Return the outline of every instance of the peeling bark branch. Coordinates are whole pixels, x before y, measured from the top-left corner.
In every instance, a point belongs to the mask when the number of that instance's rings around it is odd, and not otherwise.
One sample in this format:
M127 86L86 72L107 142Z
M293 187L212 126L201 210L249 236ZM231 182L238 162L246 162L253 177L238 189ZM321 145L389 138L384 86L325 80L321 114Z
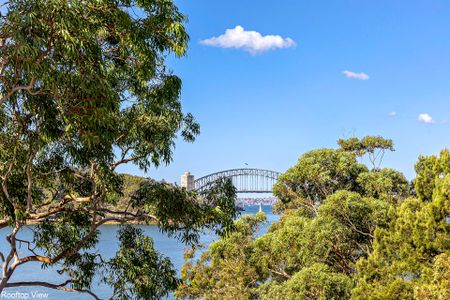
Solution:
M65 197L64 195L64 200L69 200L71 201L83 203L84 202L90 202L92 201L94 197L91 196L87 197L76 197L72 195L66 195Z

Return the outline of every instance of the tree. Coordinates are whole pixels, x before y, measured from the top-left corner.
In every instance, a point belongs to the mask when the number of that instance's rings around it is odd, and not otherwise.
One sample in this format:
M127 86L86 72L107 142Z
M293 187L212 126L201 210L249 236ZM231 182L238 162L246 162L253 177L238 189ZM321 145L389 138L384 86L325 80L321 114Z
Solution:
M329 267L323 264L317 263L310 267L304 268L290 279L282 283L273 285L269 289L265 290L265 286L261 287L262 300L279 299L316 299L320 300L333 299L347 299L350 295L352 285L352 281L349 277L339 273L332 272Z
M302 155L295 166L289 169L279 177L278 182L274 187L273 193L281 200L280 204L289 205L290 202L294 202L294 207L301 206L310 214L316 215L318 205L328 196L339 190L358 190L358 185L356 180L360 173L367 171L367 168L363 165L356 162L355 154L333 149L320 149L308 152Z
M169 259L163 257L154 250L152 241L149 237L143 236L142 230L128 225L120 229L118 235L120 243L120 248L115 256L109 263L113 272L103 279L114 288L114 293L112 298L119 299L132 299L136 297L144 299L160 299L166 294L165 291L175 289L178 284L175 272ZM141 276L145 273L145 277Z
M449 151L444 150L439 157L420 157L415 169L419 171L415 180L415 188L420 198L410 198L406 200L396 209L395 214L388 227L376 229L373 250L367 258L361 259L358 263L358 283L352 294L352 299L448 299L450 295L449 265L448 260L450 253L450 227L446 220L450 207L450 171L448 167L450 160Z
M181 298L195 299L202 298L210 299L216 297L224 299L349 299L355 286L355 278L359 261L368 257L374 250L374 238L379 230L388 230L395 216L396 206L406 202L405 198L409 196L409 185L403 174L391 169L374 169L369 172L364 165L357 163L355 153L338 149L318 149L302 155L296 165L280 176L280 180L274 188L274 192L280 199L277 209L280 213L280 220L271 225L268 232L258 237L248 218L239 221L236 227L245 229L221 238L210 246L195 263L190 259L186 262L182 279L183 283L178 287L176 295ZM421 293L426 294L436 290L444 285L433 278L441 278L438 272L446 267L442 257L436 264L435 268L426 274L435 281L421 288Z
M413 182L414 184L414 190L418 198L424 201L431 201L436 188L436 184L440 182L439 178L440 179L444 178L446 174L450 174L450 152L446 149L440 152L440 156L430 155L432 156L419 156L418 161L415 166L415 170L417 175Z
M205 298L210 299L329 299L349 299L353 285L353 277L356 271L355 263L362 257L366 257L370 251L374 231L377 226L385 227L389 219L388 211L392 207L389 203L370 198L363 198L355 192L339 191L325 199L319 208L317 217L305 217L300 209L289 210L281 218L279 223L274 223L267 233L256 239L255 235L257 222L262 220L259 215L246 217L236 222L237 230L213 243L209 247L196 262L192 252L183 268L182 284L177 288L176 297L191 299Z
M205 298L208 299L253 299L254 289L257 283L258 276L256 268L249 259L252 247L253 236L260 224L265 221L265 216L262 212L253 216L249 214L236 221L235 228L231 233L212 243L207 251L202 254L199 260L195 261L195 249L187 252L185 256L187 260L182 270L182 278L183 282L178 288L175 294L178 298L193 299Z
M337 143L341 148L344 151L353 153L357 156L363 156L367 154L372 165L373 169L379 168L382 162L386 150L395 151L393 141L390 139L386 139L381 136L366 136L361 139L354 137L347 139L339 139Z
M170 0L152 0L148 1L126 0L69 1L63 0L13 0L2 7L0 21L0 228L9 227L13 230L6 238L10 251L0 254L2 269L0 292L5 288L36 285L63 290L85 292L96 298L89 289L95 274L105 276L104 281L112 285L115 298L150 299L164 295L177 285L170 263L154 251L150 240L139 231L125 227L117 233L120 247L116 257L108 261L94 251L98 240L100 226L108 222L155 222L165 232L176 235L187 243L195 243L201 228L210 228L221 232L229 227L236 213L234 208L235 190L230 182L219 182L215 188L201 195L164 183L147 180L140 183L138 191L119 209L113 209L123 193L123 177L116 173L117 166L131 162L146 172L153 166L170 163L175 139L180 136L190 143L200 131L192 115L183 113L179 99L182 81L164 66L167 55L184 56L188 39L184 26L186 18ZM28 262L37 262L45 266L57 266L60 274L67 276L68 280L57 284L46 282L10 282L13 272ZM32 240L20 240L17 235L28 224L37 223ZM27 245L27 253L19 255L19 245ZM153 276L157 270L163 271L160 279ZM132 276L125 270L134 270Z

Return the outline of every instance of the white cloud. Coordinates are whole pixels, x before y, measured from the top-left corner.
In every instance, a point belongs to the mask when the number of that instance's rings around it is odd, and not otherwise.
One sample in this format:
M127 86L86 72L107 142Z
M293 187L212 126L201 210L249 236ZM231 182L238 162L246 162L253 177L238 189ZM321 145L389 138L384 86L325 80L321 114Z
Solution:
M346 70L342 73L348 78L362 80L368 80L369 78L369 76L365 73L362 72L358 73L351 71Z
M394 117L398 114L396 113L398 112L392 111L388 113L388 116L393 117Z
M279 35L266 35L264 36L260 33L256 31L246 31L242 26L238 25L232 29L226 29L225 33L217 37L202 40L200 44L223 48L231 48L242 49L252 54L256 54L268 51L268 50L293 47L297 44L290 38L284 38Z
M430 124L435 123L435 120L427 113L421 113L420 115L419 113L418 120L421 122Z

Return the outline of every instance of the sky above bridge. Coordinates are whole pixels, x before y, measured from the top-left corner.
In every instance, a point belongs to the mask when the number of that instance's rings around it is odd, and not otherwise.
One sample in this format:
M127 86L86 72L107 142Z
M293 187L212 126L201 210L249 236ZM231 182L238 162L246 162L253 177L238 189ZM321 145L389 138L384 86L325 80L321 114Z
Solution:
M201 125L201 134L193 145L178 141L172 165L150 170L147 176L178 183L180 175L187 170L199 177L221 170L245 167L268 169L282 172L294 164L302 153L319 147L335 147L338 138L379 134L394 140L396 151L386 156L383 166L399 169L411 180L414 176L413 166L419 154L436 154L450 143L450 1L427 0L392 1L330 0L299 1L233 0L221 1L177 0L179 7L189 18L187 28L191 38L187 57L180 59L169 58L169 65L183 80L182 103L185 111L193 113ZM140 175L145 175L133 167L127 166L119 171Z

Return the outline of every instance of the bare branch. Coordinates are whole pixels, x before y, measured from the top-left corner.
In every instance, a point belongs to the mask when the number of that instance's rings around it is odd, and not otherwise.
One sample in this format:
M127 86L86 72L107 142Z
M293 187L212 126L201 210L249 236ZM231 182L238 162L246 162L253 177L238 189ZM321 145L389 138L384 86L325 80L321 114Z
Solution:
M33 214L30 214L27 220L29 220L37 222L47 218L57 213L65 211L71 211L73 210L62 206L55 208L52 210L46 212Z
M18 91L23 90L30 92L30 94L35 95L40 93L43 91L38 91L32 92L32 89L35 82L35 80L33 77L29 85L25 86L16 86L13 88L0 99L0 104L1 104L8 99Z
M134 161L146 157L143 155L141 156L136 156L128 158L124 158L113 163L111 165L110 169L113 170L119 165L122 164Z
M26 168L27 182L27 212L30 212L32 208L32 187L33 183L32 172L32 159L31 157Z
M26 240L21 240L23 239L16 238L16 242L17 240L20 244L19 243L19 247L21 247L21 243L25 243L27 246L28 251L29 251L35 255L37 255L34 250L36 248L31 248L31 242Z

